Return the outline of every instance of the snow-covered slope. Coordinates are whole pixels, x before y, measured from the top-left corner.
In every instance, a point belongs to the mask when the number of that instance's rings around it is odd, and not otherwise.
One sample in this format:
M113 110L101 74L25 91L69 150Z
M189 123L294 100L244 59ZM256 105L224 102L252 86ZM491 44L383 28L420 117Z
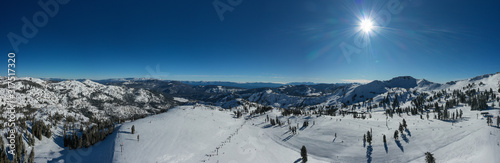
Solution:
M498 90L500 86L500 73L494 74L484 75L468 79L450 82L443 84L435 83L422 79L418 79L408 76L396 77L390 80L384 81L376 80L366 84L353 84L340 86L326 94L324 93L319 96L311 96L313 97L292 95L278 90L290 89L286 87L299 87L297 86L285 86L275 89L269 89L248 94L241 93L241 95L235 97L244 98L250 101L273 106L285 108L292 107L298 107L312 105L326 106L331 105L341 106L342 103L351 104L369 101L373 98L372 102L376 103L388 96L393 99L395 94L405 95L409 97L399 100L404 103L413 100L419 93L430 92L435 92L443 90L462 90L469 85L472 88L483 90ZM229 100L227 98L222 102L218 104L222 104ZM325 90L315 90L315 92L320 92ZM416 94L410 96L414 91Z
M386 126L385 115L381 112L372 113L373 118L363 119L355 119L350 116L343 117L339 116L281 116L277 110L256 117L234 118L232 113L218 107L198 105L177 107L165 113L123 124L117 132L97 146L93 147L88 151L72 151L72 157L80 158L84 162L95 160L94 156L104 156L100 162L134 163L139 162L166 162L170 163L187 162L241 162L300 162L300 148L304 145L307 149L309 162L424 162L424 152L432 152L438 162L470 162L495 163L500 161L496 154L500 152L500 129L487 126L484 119L480 117L476 118L477 111L471 111L462 106L455 108L464 110L464 119L454 123L437 120L432 118L423 120L416 116L406 116L389 118ZM298 129L298 134L292 134L288 131L289 125L277 126L271 126L265 121L266 115L273 118L278 116L282 122L290 121L291 126L301 125L305 121L309 121L310 126ZM404 118L408 122L408 127L398 139L393 139L393 133ZM363 134L370 130L372 131L373 141L371 145L362 142ZM382 143L382 135L387 135L387 144ZM129 133L133 125L136 130L135 134ZM39 156L37 160L44 162L44 156ZM498 115L498 111L490 111L491 114ZM101 154L110 152L114 154Z
M156 112L160 112L172 107L177 103L173 100L163 96L162 94L154 93L148 90L131 88L120 86L105 85L94 82L90 80L85 80L81 82L73 80L54 82L45 81L40 79L32 78L20 78L15 81L15 92L17 107L26 108L57 108L70 110L83 113L92 113L94 117L111 118L109 117L122 118L129 118L135 116L147 115ZM0 97L6 100L7 92L7 80L3 76L0 80ZM5 105L6 101L1 100L0 105Z
M181 83L173 82L168 83L144 80L131 82L124 85L104 85L89 80L52 82L31 78L21 78L16 83L16 97L20 107L35 108L35 118L44 120L56 113L74 117L78 120L77 125L88 122L90 118L128 117L146 115L156 115L125 123L113 134L100 143L88 149L69 150L62 147L62 122L50 130L54 133L51 138L35 141L36 162L289 162L300 162L300 147L307 146L310 162L424 162L424 152L433 152L438 162L500 162L495 153L500 152L500 130L495 127L487 126L479 111L471 111L466 101L448 109L452 112L458 109L464 111L464 118L456 121L434 119L432 108L427 108L430 113L430 119L404 114L390 118L386 123L385 107L380 107L382 101L387 100L391 102L397 98L401 108L415 108L414 99L421 96L429 104L437 104L444 107L454 90L468 91L479 90L475 95L492 91L491 96L500 97L500 73L440 84L410 77L398 77L385 81L374 81L367 84L282 86L284 87L244 90L220 86L187 86ZM372 118L356 119L349 115L342 117L337 110L337 116L328 116L311 113L325 109L332 108L350 111L367 112L369 107L379 105L371 113ZM273 106L274 109L263 114L250 116L245 111L242 118L234 118L234 109L255 111L257 106ZM193 100L181 95L170 99L164 96L170 92L157 93L142 87L146 85L153 88L162 88L180 95L187 93L190 97L202 96ZM494 97L489 98L485 112L495 117L499 115L499 104ZM408 130L396 141L392 135L404 117L408 123ZM369 130L373 130L374 140L371 146L363 144L362 137ZM291 121L282 126L272 125L265 121L266 115L272 118L278 117L282 122ZM282 116L283 108L289 109L300 108L302 115ZM0 79L0 95L3 99L7 94L5 77ZM180 106L165 113L157 114L178 103L174 101L190 104L186 106ZM293 126L299 126L298 134L291 134L288 129ZM382 134L387 136L388 142L385 146L382 142ZM136 129L137 133L131 135L130 130L132 124ZM309 121L309 126L301 128L304 121ZM1 106L6 103L2 99ZM443 95L437 95L446 91Z

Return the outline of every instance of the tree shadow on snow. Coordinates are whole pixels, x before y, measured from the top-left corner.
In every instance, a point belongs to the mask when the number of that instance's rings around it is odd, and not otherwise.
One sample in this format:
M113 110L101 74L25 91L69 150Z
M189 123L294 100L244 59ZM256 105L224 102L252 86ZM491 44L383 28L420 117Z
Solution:
M287 131L281 135L284 135L290 132L290 130Z
M370 144L367 148L366 156L367 160L367 163L371 163L372 159L372 157L371 157L373 149L371 145Z
M387 154L388 152L388 150L387 143L384 143L384 147Z
M401 134L402 139L407 143L409 143L409 140L405 134Z
M64 138L61 136L54 136L53 141L54 139L54 141L59 147L64 148ZM59 132L59 135L63 135L62 132Z
M405 129L405 130L409 137L410 136L411 138L411 132L407 129Z
M119 133L127 134L131 134L131 132L129 131L119 131Z
M292 135L294 134L290 135L283 139L282 141L286 142L287 141L293 137L295 135Z
M308 127L306 126L302 126L299 130L301 131L305 129L306 128Z
M404 149L399 140L395 140L395 142L402 152L404 153Z
M272 127L272 125L270 124L268 124L262 127L264 129Z
M336 138L334 138L332 142L332 143L335 142Z
M300 158L295 161L293 162L296 163L300 163L302 160L302 158Z
M451 123L456 123L465 121L469 121L470 117L465 117L461 118L453 120L439 120L441 121Z
M258 124L255 124L255 126L259 126L264 124L268 122L262 122Z

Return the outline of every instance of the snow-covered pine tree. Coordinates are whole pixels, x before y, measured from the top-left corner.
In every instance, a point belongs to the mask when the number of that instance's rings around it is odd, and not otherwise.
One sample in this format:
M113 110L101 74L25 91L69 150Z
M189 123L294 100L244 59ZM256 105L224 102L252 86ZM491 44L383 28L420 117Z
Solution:
M407 123L405 119L404 118L402 122L404 123L402 124L404 128L407 128Z
M370 131L367 131L367 139L366 139L369 144L371 145L372 139L372 135L371 137L372 133L371 135Z
M302 146L301 151L302 162L307 162L307 151L305 146Z
M32 149L29 155L28 163L34 163L34 155L35 157L34 147L32 147Z
M433 155L434 154L429 153L431 152L427 152L425 153L426 157L425 159L427 163L435 163L435 159Z
M500 127L500 116L497 116L497 127Z

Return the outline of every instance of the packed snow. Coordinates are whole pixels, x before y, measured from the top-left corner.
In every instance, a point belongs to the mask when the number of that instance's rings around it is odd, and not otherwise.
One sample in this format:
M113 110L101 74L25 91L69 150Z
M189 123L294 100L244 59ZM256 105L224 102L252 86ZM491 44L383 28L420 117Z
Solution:
M198 106L179 106L164 113L125 123L113 134L97 145L88 149L71 150L63 149L51 142L44 142L37 144L37 162L53 161L60 162L74 162L69 159L88 161L125 163L146 162L167 162L171 163L182 162L300 162L300 148L304 145L307 149L309 162L424 162L424 152L432 152L438 162L472 162L491 163L500 162L500 158L496 154L500 152L500 129L493 127L487 126L484 118L476 111L470 111L465 107L461 106L454 108L464 110L464 118L454 123L438 120L432 117L423 120L418 116L408 116L404 114L400 117L388 118L386 127L386 116L380 111L372 112L372 118L362 119L356 119L351 116L288 116L284 117L276 110L254 117L235 118L233 113L218 107L212 106L196 105ZM407 122L408 128L397 140L393 138L393 134L404 117ZM264 122L268 114L271 119L277 117L286 123L282 126L270 126L268 122ZM373 142L371 146L367 143L363 143L363 136L369 130L373 131ZM295 127L298 123L301 128L296 135L289 133L287 120ZM307 120L311 125L302 129L302 123ZM387 145L382 142L382 134L387 135ZM494 115L498 115L498 109L488 111ZM133 125L136 133L130 134Z

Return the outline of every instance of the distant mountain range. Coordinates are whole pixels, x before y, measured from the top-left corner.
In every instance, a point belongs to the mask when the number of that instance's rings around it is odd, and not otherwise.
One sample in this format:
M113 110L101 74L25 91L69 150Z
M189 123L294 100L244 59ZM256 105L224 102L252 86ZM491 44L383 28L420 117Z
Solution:
M214 85L221 86L236 87L248 89L259 88L263 88L268 87L272 88L279 87L287 85L312 85L321 84L323 83L305 82L294 82L286 83L264 82L240 82L218 81L178 81L180 82L191 85L199 86L203 86ZM175 81L173 80L165 80L145 78L112 78L114 79L110 79L92 80L94 81L103 84L107 84L120 83L128 81L142 81L157 80L169 82L170 81ZM84 81L88 79L74 79L52 78L41 78L42 80L59 81L73 80L78 81ZM336 83L339 84L350 84L348 83Z
M86 80L45 79L29 78L19 78L16 82L16 93L19 107L46 108L57 108L95 117L111 117L128 118L153 114L164 111L172 107L186 102L186 100L174 100L181 98L187 99L187 103L201 103L220 106L225 108L236 107L245 102L251 102L269 106L285 108L294 107L308 107L337 106L359 104L375 104L386 98L392 99L397 97L403 103L413 100L420 94L437 92L443 90L462 90L466 89L498 90L500 85L500 73L477 76L469 79L454 81L443 84L431 82L424 79L416 79L410 76L403 76L384 81L376 80L366 84L352 83L344 84L290 83L286 84L270 83L251 83L187 81L174 81L139 78L131 78L98 80L94 81ZM1 77L0 82L0 96L7 96L6 77ZM0 103L4 105L5 101Z

